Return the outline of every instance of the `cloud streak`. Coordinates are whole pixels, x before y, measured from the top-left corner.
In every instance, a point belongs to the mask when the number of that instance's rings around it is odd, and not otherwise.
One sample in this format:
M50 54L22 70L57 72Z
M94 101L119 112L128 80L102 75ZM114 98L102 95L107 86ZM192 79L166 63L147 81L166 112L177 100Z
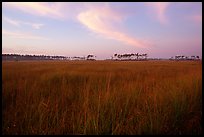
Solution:
M16 20L11 19L7 17L3 17L3 20L12 25L19 27L20 26L20 22Z
M192 17L193 21L195 21L197 23L202 23L202 15L195 15L193 16Z
M76 11L73 11L74 16L75 15L74 19L76 19L90 30L98 34L100 34L106 37L107 38L116 40L132 46L145 48L147 46L147 42L132 37L125 33L121 31L120 32L120 27L116 27L122 23L125 17L124 15L122 16L117 12L115 12L110 8L108 3L102 4L95 4L83 3L81 4L71 5L75 7L75 8L80 6L80 11L78 7ZM19 10L23 12L38 16L43 16L51 18L60 19L64 19L68 17L65 13L68 13L69 17L70 16L70 12L69 14L71 8L70 4L62 3L48 3L24 2L10 2L8 3L3 3L6 7ZM13 25L18 26L22 25L20 24L29 25L33 27L33 28L38 29L44 25L42 24L34 24L34 23L18 21L6 18L8 19L6 21Z
M10 24L15 26L18 27L23 26L21 25L26 25L30 26L35 29L39 29L43 26L45 25L41 23L38 23L28 22L17 20L15 20L7 17L3 17L3 20Z
M153 9L153 12L156 13L156 17L158 21L162 24L167 24L168 22L168 20L165 14L166 14L166 11L170 3L168 2L149 2L145 4L147 5L147 6Z
M15 32L2 29L2 36L5 36L13 38L24 39L28 39L43 40L49 40L46 38L41 36L37 36L32 34L21 32Z
M131 45L137 47L146 48L147 46L147 42L139 40L135 38L128 36L128 34L126 34L120 31L120 28L116 28L117 24L122 22L123 21L123 17L118 14L114 12L107 6L106 6L102 8L97 7L89 9L86 10L86 11L79 13L78 17L77 17L80 22L90 30L94 32L102 35L106 37L106 38L110 38L115 40L120 41L128 45Z
M41 3L33 2L4 2L3 5L4 6L14 9L17 9L23 12L38 16L42 16L54 18L61 19L65 18L64 17L64 16L60 11L60 4L56 3L51 3L39 2Z

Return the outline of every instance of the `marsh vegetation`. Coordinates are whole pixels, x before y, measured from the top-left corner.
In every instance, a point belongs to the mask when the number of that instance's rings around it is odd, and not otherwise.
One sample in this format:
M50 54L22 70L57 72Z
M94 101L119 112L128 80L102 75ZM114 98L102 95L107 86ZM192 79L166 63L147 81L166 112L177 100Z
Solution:
M2 62L2 119L3 123L2 128L3 134L97 134L129 134L201 134L202 129L201 125L202 107L202 65L201 61L182 61L178 62L170 61L141 61L137 62L102 61L24 61L20 62Z

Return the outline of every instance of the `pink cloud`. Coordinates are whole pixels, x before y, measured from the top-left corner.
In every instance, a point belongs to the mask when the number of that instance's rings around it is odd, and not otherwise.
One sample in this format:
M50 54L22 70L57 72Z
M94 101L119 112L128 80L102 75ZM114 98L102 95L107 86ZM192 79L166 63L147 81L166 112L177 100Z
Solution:
M18 27L19 25L20 27L20 22L16 20L11 19L7 17L3 17L3 20L10 24Z
M10 18L4 16L3 18L3 22L4 21L12 25L19 27L25 25L26 25L30 26L35 29L39 29L43 26L45 25L41 23L37 23L29 22L25 21L17 20Z
M121 31L121 27L123 22L125 18L125 15L117 12L114 12L110 7L108 3L99 4L95 3L94 4L84 3L80 4L52 3L47 3L41 2L43 3L21 2L13 2L9 3L3 3L4 6L22 11L26 13L32 14L32 15L49 17L59 19L64 19L68 17L69 16L71 16L70 13L73 13L75 17L72 19L76 19L90 30L107 38L108 38L123 42L123 43L137 47L144 47L148 46L147 42L130 36L128 34ZM33 24L26 22L28 23L23 23L28 25L30 24L33 28L39 29L44 24ZM71 8L71 6L77 8L75 9Z
M169 6L170 3L166 2L149 2L145 4L154 10L153 11L156 13L156 18L158 19L160 23L165 24L169 23L168 22L167 18L165 14L168 6Z
M36 2L5 2L4 1L3 6L11 8L20 10L24 12L29 13L33 15L44 16L46 16L54 18L62 18L64 17L62 13L61 13L59 9L60 5L57 3L53 3L51 4L43 2L38 3Z
M188 15L183 18L187 21L186 22L190 23L194 23L192 24L202 26L202 15L196 14L192 15Z
M195 15L193 16L192 17L193 21L195 21L197 23L202 23L202 15Z
M106 5L107 6L101 7L92 7L89 9L83 12L79 13L78 17L77 17L80 22L84 25L90 30L102 35L108 38L123 42L123 43L137 47L141 47L144 48L148 45L147 42L134 38L120 31L120 28L117 28L117 25L115 24L122 23L123 19L125 19L121 15L114 12Z
M37 36L32 34L27 33L19 32L10 31L2 29L2 36L10 37L11 38L26 39L33 39L44 40L48 40L48 39L41 36Z

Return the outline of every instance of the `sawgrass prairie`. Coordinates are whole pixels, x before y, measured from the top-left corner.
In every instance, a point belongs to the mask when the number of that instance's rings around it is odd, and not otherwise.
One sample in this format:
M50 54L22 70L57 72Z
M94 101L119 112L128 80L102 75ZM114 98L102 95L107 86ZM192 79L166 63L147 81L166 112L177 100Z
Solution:
M107 134L120 135L161 134L202 134L201 120L202 112L202 61L20 61L16 62L8 61L2 61L2 130L3 134L23 134L28 135L32 134L53 135L89 134L100 135Z

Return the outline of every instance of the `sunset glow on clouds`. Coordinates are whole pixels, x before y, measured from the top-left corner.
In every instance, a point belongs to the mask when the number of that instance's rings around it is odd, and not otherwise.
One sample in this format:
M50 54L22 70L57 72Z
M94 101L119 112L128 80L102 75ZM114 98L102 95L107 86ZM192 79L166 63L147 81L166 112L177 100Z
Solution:
M15 26L19 27L23 25L28 25L35 29L39 29L43 26L45 25L43 24L37 23L27 22L16 20L11 19L6 17L3 17L3 21L4 20L8 23Z
M109 57L116 52L140 52L148 53L149 56L160 56L158 52L166 50L167 54L161 54L162 57L174 56L176 54L199 54L201 57L202 41L201 35L202 21L202 7L201 3L189 3L191 6L186 14L181 14L177 15L176 12L180 13L186 9L184 7L175 12L175 7L180 4L180 8L183 4L160 2L149 3L151 2L143 3L116 3L118 4L110 3L44 3L30 2L6 3L4 2L2 7L2 27L3 43L2 47L4 53L4 49L12 49L11 52L15 51L12 47L12 42L15 46L14 38L16 40L21 39L21 44L27 43L28 40L33 43L38 43L35 41L41 41L45 49L47 48L46 54L56 49L57 54L65 54L64 50L67 50L66 56L74 54L81 54L81 52L77 51L77 46L82 46L81 42L83 42L84 54L89 54L90 51L101 55L101 58L105 58ZM197 48L192 53L186 52L184 46L180 45L184 39L189 40L189 37L198 39L198 42L193 45L188 45L188 48ZM102 55L102 53L96 48L101 49L100 45L104 45L107 50L107 54ZM134 12L123 14L124 7L129 7L128 9L132 8ZM98 45L94 45L90 46L90 43L98 43ZM190 30L188 34L184 33L186 30ZM58 41L59 45L52 45ZM186 23L186 18L190 19ZM169 43L174 43L174 45L170 45ZM38 49L32 52L36 53ZM140 8L138 8L138 4L140 4ZM94 35L90 35L91 31ZM177 45L175 41L179 41ZM75 42L75 45L70 44ZM130 32L129 30L136 30ZM72 39L69 39L71 35ZM97 49L94 52L93 49ZM182 53L178 53L179 50Z
M193 18L195 22L203 24L202 23L202 15L195 15L191 18Z
M61 17L61 18L63 17L61 13L57 10L60 8L57 8L57 4L52 4L41 2L42 3L32 2L9 2L4 4L6 5L4 6L16 9L31 14L38 16L47 16L52 18Z
M2 35L8 37L14 38L27 39L43 40L48 40L46 38L38 36L36 36L32 34L20 32L9 31L5 30L2 29Z
M165 24L168 22L167 19L166 15L165 14L167 13L165 13L170 3L168 2L149 2L146 4L150 7L148 8L152 8L153 12L155 12L155 14L157 18L160 22L160 23Z
M122 32L117 28L113 26L118 22L121 22L122 18L119 14L115 13L108 8L98 9L98 8L96 9L90 9L86 11L79 14L78 17L79 21L86 26L90 30L103 35L108 38L109 38L120 41L126 44L138 47L142 47L142 48L147 46L145 42L138 40L135 38L133 38Z

